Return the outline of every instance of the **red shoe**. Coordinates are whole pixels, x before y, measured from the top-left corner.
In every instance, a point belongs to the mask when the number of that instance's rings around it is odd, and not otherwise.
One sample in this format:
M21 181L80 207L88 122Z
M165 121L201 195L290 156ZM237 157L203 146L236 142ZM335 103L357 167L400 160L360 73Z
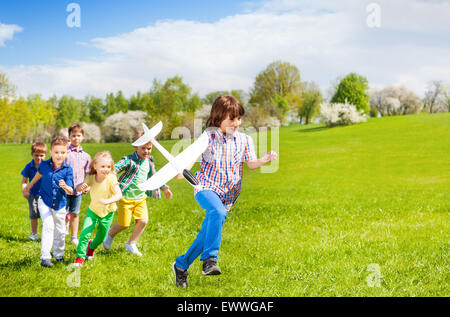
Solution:
M86 254L88 260L90 260L94 258L94 255L95 249L90 249L90 247L89 247L92 241L93 240L89 240L89 241Z
M76 266L82 266L82 265L84 261L84 259L80 257L76 258L76 259L74 263Z

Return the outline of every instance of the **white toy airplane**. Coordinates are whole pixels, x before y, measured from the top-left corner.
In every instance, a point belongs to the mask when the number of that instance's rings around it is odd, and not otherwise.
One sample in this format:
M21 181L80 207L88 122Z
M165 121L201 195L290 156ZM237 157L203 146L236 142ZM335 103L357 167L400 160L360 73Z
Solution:
M145 191L157 189L177 175L182 173L185 178L192 186L196 187L199 183L198 181L186 167L196 160L207 148L209 140L208 136L205 132L192 144L181 153L175 157L174 157L162 146L155 140L155 136L162 130L162 123L161 121L149 130L147 126L143 123L144 135L134 142L131 146L141 146L149 142L151 142L163 155L169 162L148 180L138 186L141 190Z

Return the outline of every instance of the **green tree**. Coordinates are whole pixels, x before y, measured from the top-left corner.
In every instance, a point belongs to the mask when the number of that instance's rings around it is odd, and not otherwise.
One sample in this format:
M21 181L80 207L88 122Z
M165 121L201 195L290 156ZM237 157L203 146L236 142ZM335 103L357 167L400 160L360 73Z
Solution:
M10 121L8 129L8 136L7 140L16 143L20 143L25 141L31 129L32 119L32 115L27 106L27 102L24 98L20 97L19 99L15 100L11 103L10 108L8 119Z
M343 78L340 82L331 100L332 103L343 103L347 102L354 105L357 110L363 110L367 115L369 112L369 103L370 99L368 91L369 90L368 83L367 79L363 76L359 75L355 73L351 73Z
M120 110L116 103L116 99L113 93L110 93L106 95L106 99L105 100L103 114L104 112L105 117L107 117L118 112Z
M104 120L105 119L103 111L104 109L104 105L102 100L103 99L92 96L88 96L85 100L86 105L88 109L89 115L89 120L84 120L84 122L93 122L97 124L101 124Z
M301 106L298 110L298 114L302 121L303 117L305 120L305 124L309 124L320 111L320 106L324 99L321 92L320 87L316 83L312 82L303 82L303 101Z
M31 142L36 139L46 140L50 138L53 126L55 125L55 119L57 111L52 105L51 101L47 101L43 99L39 94L30 95L27 99L27 104L29 111L31 114L31 130L28 135L30 143Z
M142 110L142 94L139 90L136 94L131 96L129 102L129 110L133 111L138 110Z
M192 113L201 107L201 100L197 94L192 94L191 89L187 84L183 83L181 76L176 76L168 79L163 84L155 78L151 91L148 93L152 100L152 104L149 100L144 103L149 110L145 110L149 115L152 121L157 121L161 120L163 123L163 130L161 133L162 138L167 138L170 134L173 128L181 124L185 112ZM143 99L147 96L145 93Z
M213 104L217 97L227 95L231 95L235 97L240 101L243 106L247 103L247 96L244 90L236 89L235 90L227 91L228 90L220 91L216 91L209 93L202 99L202 103L205 104L209 104L209 105Z
M81 121L84 115L84 110L82 106L82 101L75 99L73 96L65 95L58 100L57 110L56 125L57 132L58 131L63 128L68 128L72 124Z
M6 74L0 72L0 98L9 97L11 97L15 95L15 93L16 87L11 83Z
M122 92L123 91L119 90L116 95L115 100L115 104L118 109L124 113L126 113L127 112L129 108L129 104L128 100L124 97Z
M302 91L300 73L297 67L287 62L277 61L267 66L266 69L259 73L256 78L252 89L251 90L249 103L253 106L262 107L264 111L267 115L274 116L283 121L287 111L284 107L284 103L274 103L274 101L280 100L279 97L285 98L290 104L290 108L294 109L299 106L297 103L300 99Z

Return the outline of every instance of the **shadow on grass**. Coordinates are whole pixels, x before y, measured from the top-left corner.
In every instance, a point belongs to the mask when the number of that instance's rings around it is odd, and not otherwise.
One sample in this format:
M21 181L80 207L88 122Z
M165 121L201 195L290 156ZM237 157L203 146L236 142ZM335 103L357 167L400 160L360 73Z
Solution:
M329 129L329 128L325 126L321 126L319 127L315 127L311 128L301 129L297 130L297 132L304 133L316 132L324 130Z
M115 257L119 255L126 254L128 254L129 253L125 251L127 250L118 249L120 248L114 248L116 249L104 250L106 249L96 250L95 254L96 256L99 255L102 257Z
M36 262L36 259L32 258L26 258L15 262L11 262L5 263L0 264L0 269L9 268L11 269L18 270L25 266L30 266Z
M27 243L38 242L40 243L40 238L37 240L36 241L28 240L28 238L21 238L14 236L8 236L2 233L0 233L0 239L2 239L9 242L13 241L16 242L23 242Z

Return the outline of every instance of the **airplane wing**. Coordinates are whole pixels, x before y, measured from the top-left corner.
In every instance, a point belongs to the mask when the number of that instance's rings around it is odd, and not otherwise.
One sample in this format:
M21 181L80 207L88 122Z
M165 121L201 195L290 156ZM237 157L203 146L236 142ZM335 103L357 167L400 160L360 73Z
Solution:
M152 138L156 137L157 133L158 135L162 128L162 123L160 120L155 126L150 129L143 123L142 124L144 132L144 134L138 139L134 142L133 141L132 146L141 146L150 142Z
M195 161L206 149L208 145L209 137L205 131L198 139L181 153L168 163L149 179L145 182L139 185L140 190L152 190L156 189L160 187L164 184L169 181L178 174L183 172L186 167Z
M173 163L178 169L182 173L185 168L192 163L208 148L209 138L206 132L203 132L201 136L192 144L189 146L182 152L174 158Z
M171 163L167 163L164 167L160 169L149 179L143 183L138 185L139 188L144 191L153 190L159 188L178 174L178 172L176 168Z

